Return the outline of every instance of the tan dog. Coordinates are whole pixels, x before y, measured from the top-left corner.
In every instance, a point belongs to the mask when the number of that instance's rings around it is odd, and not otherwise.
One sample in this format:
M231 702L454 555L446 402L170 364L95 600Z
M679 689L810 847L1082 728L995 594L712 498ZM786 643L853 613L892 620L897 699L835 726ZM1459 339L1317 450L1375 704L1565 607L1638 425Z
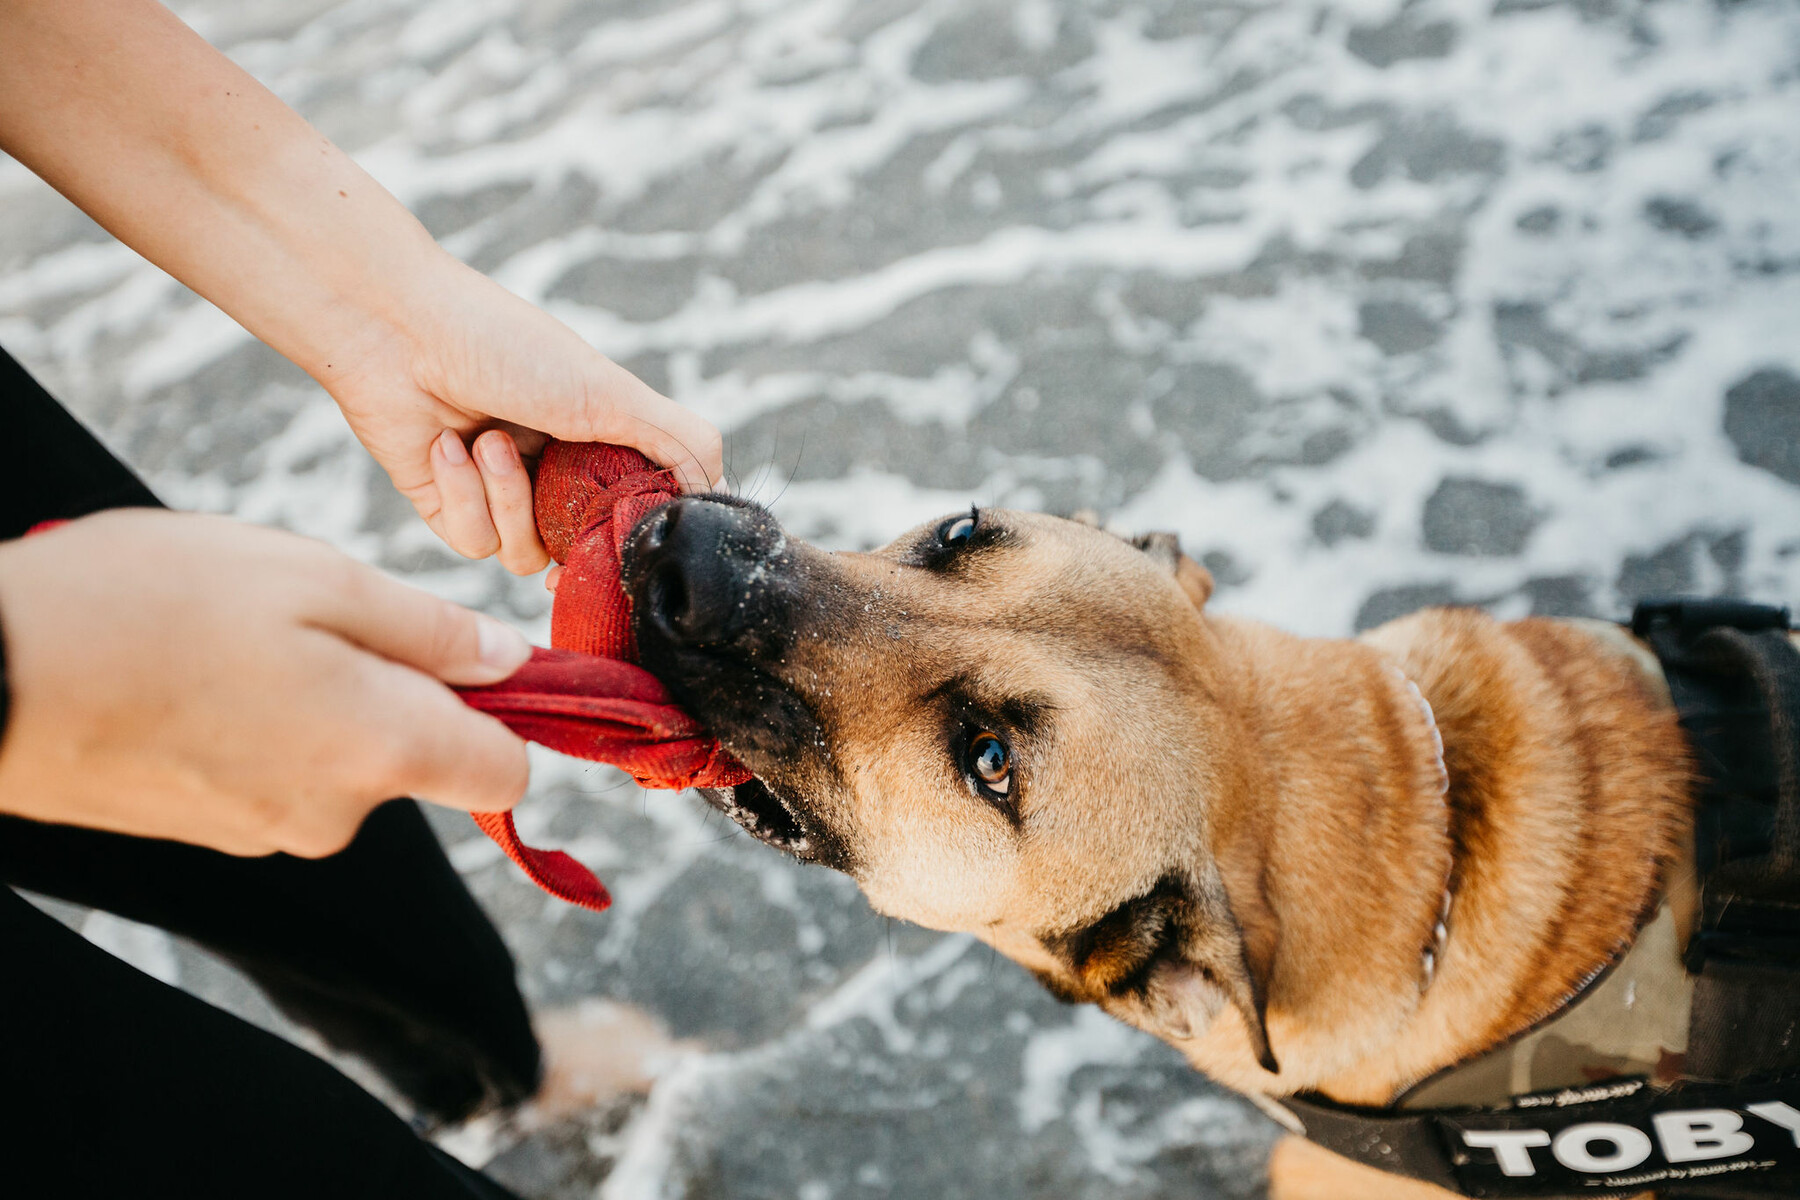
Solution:
M1212 580L1165 536L1130 543L1075 522L1010 511L973 512L920 528L873 554L830 554L788 538L763 511L736 500L691 498L651 516L635 533L625 563L644 660L759 778L712 801L764 842L852 874L877 910L940 930L971 932L1023 965L1062 998L1090 1003L1175 1045L1211 1077L1250 1093L1320 1092L1341 1102L1380 1105L1434 1071L1515 1034L1551 1012L1634 936L1687 832L1690 809L1687 752L1652 659L1622 634L1539 618L1503 624L1474 611L1427 610L1350 640L1308 640L1206 610ZM1443 1195L1297 1143L1276 1154L1276 1196Z

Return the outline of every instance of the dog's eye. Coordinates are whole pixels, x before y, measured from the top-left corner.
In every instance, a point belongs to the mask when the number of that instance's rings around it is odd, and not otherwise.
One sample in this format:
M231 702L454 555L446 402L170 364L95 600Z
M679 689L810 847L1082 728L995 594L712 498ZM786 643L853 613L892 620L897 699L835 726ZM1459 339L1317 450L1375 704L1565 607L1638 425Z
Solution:
M979 522L979 512L973 506L969 513L946 522L939 534L941 542L947 546L956 546L966 543L973 537Z
M1010 754L1006 746L996 734L984 732L971 741L969 749L970 770L981 788L996 796L1006 796L1010 790L1011 776Z

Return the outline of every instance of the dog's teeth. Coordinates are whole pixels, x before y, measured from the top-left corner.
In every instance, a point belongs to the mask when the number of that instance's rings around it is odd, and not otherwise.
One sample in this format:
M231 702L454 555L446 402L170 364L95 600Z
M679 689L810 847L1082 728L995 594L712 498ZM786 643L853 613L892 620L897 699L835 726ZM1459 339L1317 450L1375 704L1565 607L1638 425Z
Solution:
M1422 988L1429 987L1434 979L1436 955L1434 951L1428 949L1423 953L1421 961L1422 973Z

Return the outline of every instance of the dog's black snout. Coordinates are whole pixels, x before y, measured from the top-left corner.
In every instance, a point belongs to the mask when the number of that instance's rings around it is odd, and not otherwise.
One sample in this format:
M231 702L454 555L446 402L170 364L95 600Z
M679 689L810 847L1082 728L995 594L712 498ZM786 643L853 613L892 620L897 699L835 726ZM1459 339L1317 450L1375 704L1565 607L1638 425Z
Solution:
M686 497L664 506L641 521L627 546L624 567L637 621L651 621L662 636L677 644L695 645L728 642L754 618L761 588L782 540L772 520L758 510L706 497Z

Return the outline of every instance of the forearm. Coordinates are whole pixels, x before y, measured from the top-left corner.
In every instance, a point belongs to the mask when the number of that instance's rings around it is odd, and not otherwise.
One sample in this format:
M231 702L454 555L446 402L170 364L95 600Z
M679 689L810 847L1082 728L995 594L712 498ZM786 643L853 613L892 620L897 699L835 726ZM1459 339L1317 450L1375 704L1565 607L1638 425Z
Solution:
M430 295L434 274L456 267L406 209L318 131L154 0L0 0L0 147L40 175L125 243L204 296L325 384L395 350L414 299Z

